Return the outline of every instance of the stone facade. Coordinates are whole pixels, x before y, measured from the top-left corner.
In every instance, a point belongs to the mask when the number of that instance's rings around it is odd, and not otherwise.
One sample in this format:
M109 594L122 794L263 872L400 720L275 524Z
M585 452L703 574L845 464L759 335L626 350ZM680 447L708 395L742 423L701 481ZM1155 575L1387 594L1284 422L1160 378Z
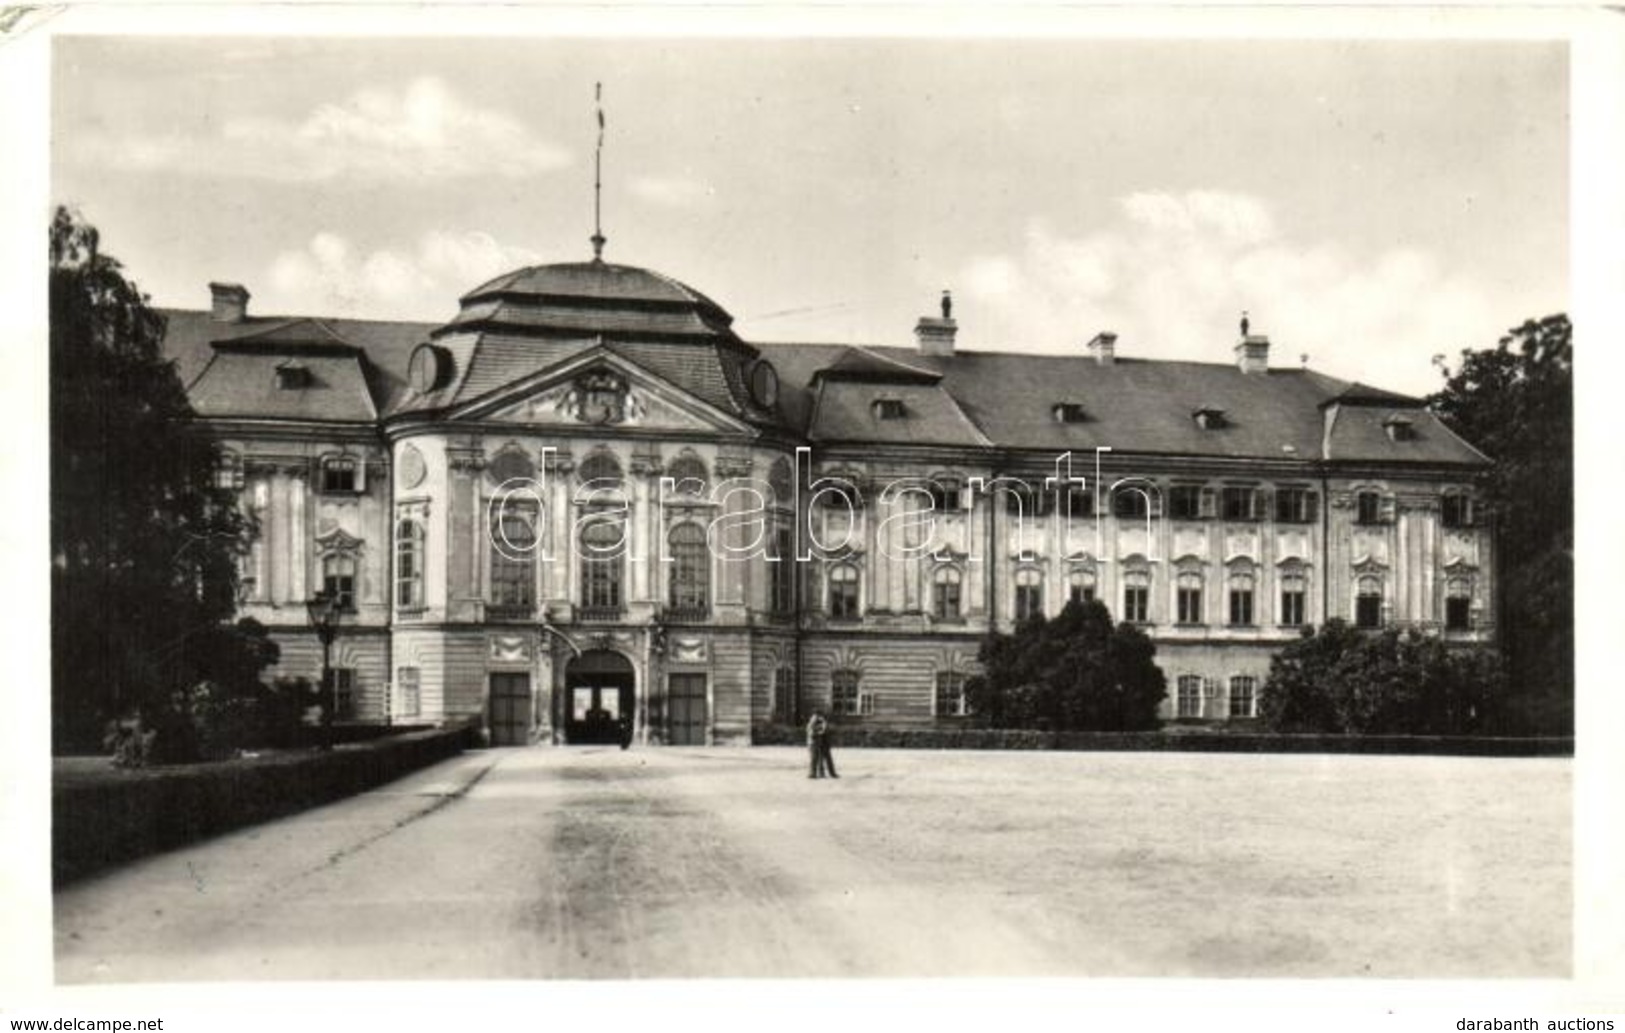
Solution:
M1244 335L1231 362L1206 365L1125 359L1108 333L1071 358L955 352L953 319L924 318L917 350L746 344L714 302L672 280L628 267L584 264L524 269L471 292L446 326L249 317L242 288L215 284L234 304L171 314L171 349L229 454L221 473L259 523L259 540L245 562L241 612L270 626L284 649L276 675L317 676L322 658L303 605L318 590L341 594L347 606L333 651L341 720L418 722L477 717L496 743L601 740L625 720L640 743L748 743L753 724L797 720L817 706L847 721L909 726L972 722L959 697L982 636L1032 610L1054 614L1072 598L1096 598L1150 632L1170 681L1165 717L1199 722L1250 718L1273 651L1326 619L1415 627L1465 645L1494 642L1493 554L1487 516L1474 498L1486 461L1412 399L1299 370L1270 371L1267 337Z

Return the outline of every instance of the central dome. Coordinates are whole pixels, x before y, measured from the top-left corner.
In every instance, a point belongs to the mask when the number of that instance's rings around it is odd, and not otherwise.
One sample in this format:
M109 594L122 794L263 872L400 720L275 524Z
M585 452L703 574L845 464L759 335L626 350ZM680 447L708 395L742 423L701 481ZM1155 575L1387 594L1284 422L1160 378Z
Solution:
M525 267L490 280L461 297L459 314L437 333L479 330L530 336L580 336L585 333L625 340L737 340L731 329L732 317L710 298L673 278L642 268L592 261Z

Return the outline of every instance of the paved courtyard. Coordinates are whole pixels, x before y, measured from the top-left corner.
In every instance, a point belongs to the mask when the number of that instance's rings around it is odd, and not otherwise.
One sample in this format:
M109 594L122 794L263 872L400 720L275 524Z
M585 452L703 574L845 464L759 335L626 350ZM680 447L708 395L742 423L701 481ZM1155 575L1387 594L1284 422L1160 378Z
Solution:
M838 751L841 780L809 782L799 749L539 749L472 752L360 797L155 857L70 887L56 897L57 974L62 983L286 979L624 978L706 976L934 976L969 975L1375 977L1567 976L1570 964L1570 762L1566 760L1339 756Z

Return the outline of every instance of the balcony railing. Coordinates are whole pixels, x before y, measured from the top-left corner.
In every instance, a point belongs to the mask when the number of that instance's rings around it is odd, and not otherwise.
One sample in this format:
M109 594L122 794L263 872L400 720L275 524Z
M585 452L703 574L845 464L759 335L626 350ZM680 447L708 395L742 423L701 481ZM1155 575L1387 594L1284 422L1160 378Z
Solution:
M590 606L584 605L576 608L576 616L579 621L611 621L620 620L624 615L624 608L618 605L610 606Z
M488 603L485 607L485 615L487 620L501 621L528 621L535 618L535 608L533 604L525 603Z

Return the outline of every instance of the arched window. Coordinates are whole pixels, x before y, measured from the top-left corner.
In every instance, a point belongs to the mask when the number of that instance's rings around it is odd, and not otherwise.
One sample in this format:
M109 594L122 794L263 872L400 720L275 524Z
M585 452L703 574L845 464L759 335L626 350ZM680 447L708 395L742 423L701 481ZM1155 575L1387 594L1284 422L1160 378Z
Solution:
M1303 572L1290 570L1281 575L1281 605L1278 623L1286 627L1300 627L1306 623L1307 577Z
M1200 675L1184 674L1177 678L1177 718L1202 718L1202 707L1204 680Z
M933 575L933 613L938 620L949 621L959 620L961 613L962 572L954 567L944 566L938 568Z
M578 471L580 480L586 485L599 489L619 488L623 479L621 466L613 455L606 451L598 451L587 457L580 466Z
M404 610L422 609L424 605L424 593L423 572L425 535L423 525L415 519L403 519L397 522L396 533L396 606Z
M1201 574L1194 572L1186 572L1178 575L1176 586L1177 622L1183 624L1198 624L1204 622L1203 601L1203 579Z
M1459 577L1450 579L1446 584L1445 626L1447 630L1469 630L1471 626L1471 605L1472 587L1469 580Z
M1085 603L1094 601L1096 597L1096 576L1092 570L1084 569L1075 569L1068 576L1068 597L1070 602Z
M1017 572L1015 580L1015 616L1017 620L1024 620L1034 617L1042 617L1044 608L1043 597L1043 578L1041 572L1032 568L1023 568Z
M700 616L709 612L710 553L704 529L692 522L685 522L674 526L669 535L670 558L669 605L676 615Z
M490 540L490 611L493 616L528 616L533 612L535 599L534 582L535 558L537 549L536 514L532 509L511 505L503 505L491 515Z
M1229 713L1230 718L1250 718L1256 716L1256 699L1257 679L1250 675L1237 675L1230 678Z
M622 610L623 555L625 550L624 522L616 516L604 516L585 523L580 534L581 601L582 616L588 619L618 618Z
M855 566L843 563L831 567L828 574L829 594L829 612L831 619L844 620L856 620L859 616L860 594L860 583L859 572Z
M691 455L681 455L669 465L665 476L674 482L672 490L679 494L694 496L705 496L707 487L707 471L704 463L698 457Z
M1254 624L1255 579L1251 573L1238 572L1231 575L1229 581L1229 624L1239 626L1249 626Z
M1124 588L1123 593L1124 603L1122 620L1133 623L1149 623L1150 574L1143 570L1131 570L1124 573Z
M323 583L323 591L326 596L337 599L339 608L344 611L351 612L355 610L355 579L356 565L353 553L329 553L322 561Z
M1379 628L1382 623L1383 590L1381 580L1373 576L1359 578L1355 603L1355 627L1369 629Z

